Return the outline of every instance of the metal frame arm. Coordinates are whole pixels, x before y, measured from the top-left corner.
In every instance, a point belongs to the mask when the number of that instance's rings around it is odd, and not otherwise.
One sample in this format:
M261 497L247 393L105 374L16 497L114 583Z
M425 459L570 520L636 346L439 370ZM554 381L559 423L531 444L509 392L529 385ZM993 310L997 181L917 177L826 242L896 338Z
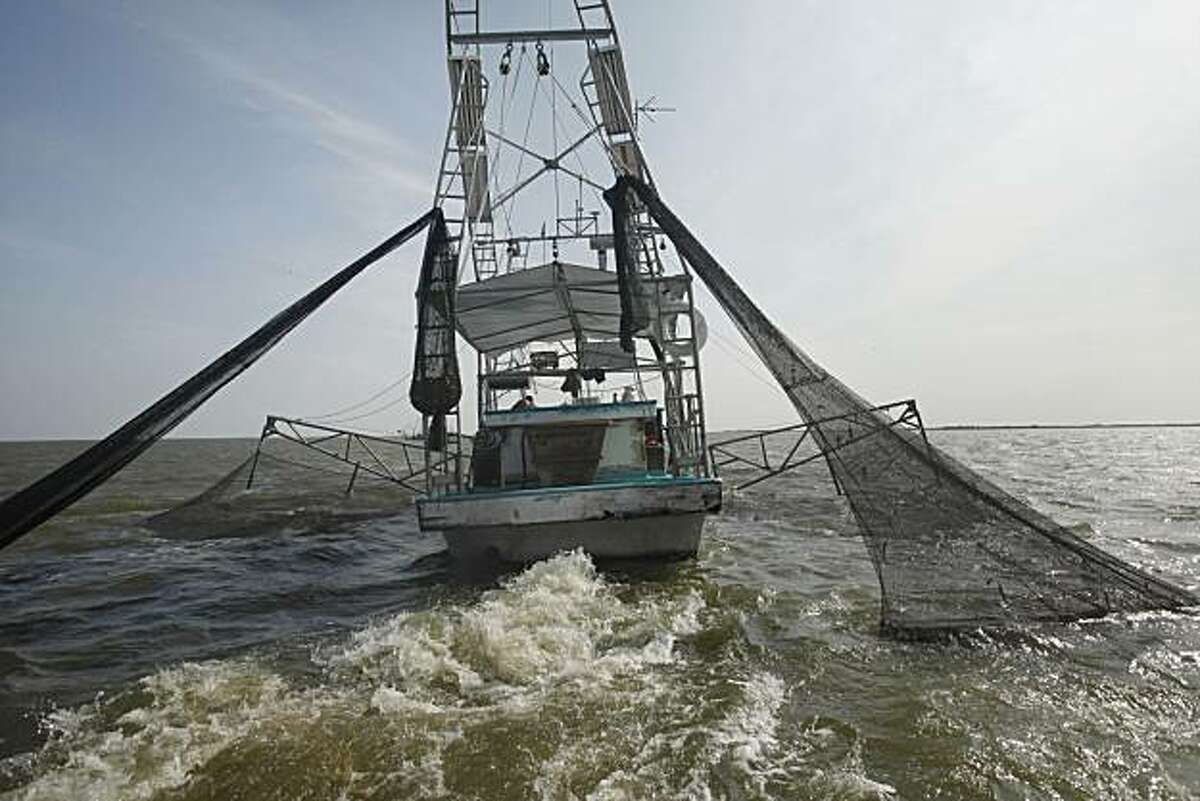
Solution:
M547 158L539 153L523 146L500 134L488 129L488 133L515 148L534 158L541 160L543 164L541 168L516 185L505 191L492 202L493 208L498 208L543 175L553 170L559 170L603 192L605 187L561 165L561 160L595 136L599 130L598 126L593 128L565 149L552 158Z
M823 457L827 459L836 452L887 429L901 427L919 432L930 459L934 457L915 399L907 399L854 412L742 435L710 444L708 450L714 470L736 463L744 464L764 474L736 485L734 489L741 490L809 463ZM840 421L858 421L865 417L876 422L859 434L828 448L821 447L819 438L811 437L818 449L818 453L794 460L801 445L810 438L812 431L820 426ZM803 432L780 462L772 464L767 452L766 441L768 437L781 435L798 431ZM729 446L757 441L760 461L732 451ZM881 417L878 413L903 408L898 418L890 419ZM832 469L830 474L839 495L842 489Z

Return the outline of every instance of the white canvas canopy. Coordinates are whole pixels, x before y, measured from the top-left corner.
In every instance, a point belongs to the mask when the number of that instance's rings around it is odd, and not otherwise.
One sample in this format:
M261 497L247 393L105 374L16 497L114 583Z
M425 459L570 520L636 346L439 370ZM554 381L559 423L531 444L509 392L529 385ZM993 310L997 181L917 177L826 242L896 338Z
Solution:
M457 327L462 336L478 351L491 352L507 350L532 341L554 341L566 339L614 339L619 336L620 304L616 273L558 261L528 269L512 272L460 287L457 296Z

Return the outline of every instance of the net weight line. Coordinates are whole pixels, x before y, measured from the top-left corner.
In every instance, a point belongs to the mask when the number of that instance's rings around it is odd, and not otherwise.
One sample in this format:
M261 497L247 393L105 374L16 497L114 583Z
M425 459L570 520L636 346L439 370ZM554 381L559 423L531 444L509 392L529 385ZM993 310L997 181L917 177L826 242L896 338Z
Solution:
M23 489L0 502L0 548L4 548L102 484L185 419L214 394L252 365L334 294L367 268L402 245L435 221L438 211L429 211L338 272L269 320L242 341L108 436L75 458Z

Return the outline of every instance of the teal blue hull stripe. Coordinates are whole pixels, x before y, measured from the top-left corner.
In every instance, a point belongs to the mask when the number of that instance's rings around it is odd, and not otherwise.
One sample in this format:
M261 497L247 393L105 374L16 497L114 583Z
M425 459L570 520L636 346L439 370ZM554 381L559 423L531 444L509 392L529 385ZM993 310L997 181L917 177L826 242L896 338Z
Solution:
M698 485L720 485L720 480L711 478L647 476L643 479L625 480L614 482L539 488L516 489L512 490L501 489L448 494L420 500L435 500L439 502L454 502L485 498L491 500L508 497L528 497L540 495L552 495L579 492L620 489L632 489L670 486L674 487Z

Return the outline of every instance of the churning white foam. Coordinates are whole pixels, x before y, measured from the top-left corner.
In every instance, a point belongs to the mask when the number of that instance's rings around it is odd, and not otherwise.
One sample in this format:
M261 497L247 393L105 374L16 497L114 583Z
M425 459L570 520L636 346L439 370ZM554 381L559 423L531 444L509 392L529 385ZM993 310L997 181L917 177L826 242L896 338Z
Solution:
M142 679L139 690L148 696L145 703L122 713L114 701L100 700L72 710L61 710L51 713L45 722L52 734L42 758L58 765L26 787L14 791L13 797L33 801L43 799L148 798L160 790L181 785L192 771L233 740L246 734L266 710L302 700L295 695L289 698L284 680L246 661L186 663Z
M55 733L39 757L35 781L6 796L13 799L146 798L204 775L216 757L232 761L259 741L325 736L326 719L361 721L348 728L370 742L405 752L402 770L410 792L419 797L445 794L444 757L465 736L490 731L493 724L538 719L547 708L559 715L575 701L625 708L661 693L670 681L654 672L674 662L676 638L698 632L704 603L698 593L648 594L629 602L621 601L618 587L600 577L587 556L576 551L537 564L472 603L398 614L367 626L339 644L320 649L314 658L326 673L318 686L300 687L251 658L174 666L145 678L128 694L52 714L46 721ZM350 771L346 782L387 782L388 776L362 776Z
M743 682L737 682L742 686L744 701L733 709L714 733L714 740L728 752L731 759L746 773L763 779L766 753L777 744L776 731L779 710L785 699L785 688L781 679L769 673L758 673Z
M576 551L538 563L497 589L485 593L477 604L396 615L355 633L346 647L318 657L336 671L379 684L380 711L406 707L399 697L427 704L449 703L457 706L465 697L477 702L489 697L512 700L528 696L529 689L573 681L583 685L602 686L617 677L672 661L675 637L699 630L697 616L704 603L694 591L678 598L644 600L630 605L619 600L614 586L600 578L588 556Z
M250 658L180 665L148 676L129 692L52 715L46 722L56 732L35 762L36 778L4 799L146 799L168 790L195 790L209 797L260 793L285 797L296 787L329 797L393 798L487 797L489 784L502 776L508 797L602 801L646 798L785 797L791 791L831 798L889 798L893 789L866 777L856 752L843 766L816 771L779 731L788 691L784 680L739 652L739 610L710 609L698 590L686 582L626 587L605 580L586 556L576 551L535 565L471 602L391 615L315 651L320 681L301 684Z

